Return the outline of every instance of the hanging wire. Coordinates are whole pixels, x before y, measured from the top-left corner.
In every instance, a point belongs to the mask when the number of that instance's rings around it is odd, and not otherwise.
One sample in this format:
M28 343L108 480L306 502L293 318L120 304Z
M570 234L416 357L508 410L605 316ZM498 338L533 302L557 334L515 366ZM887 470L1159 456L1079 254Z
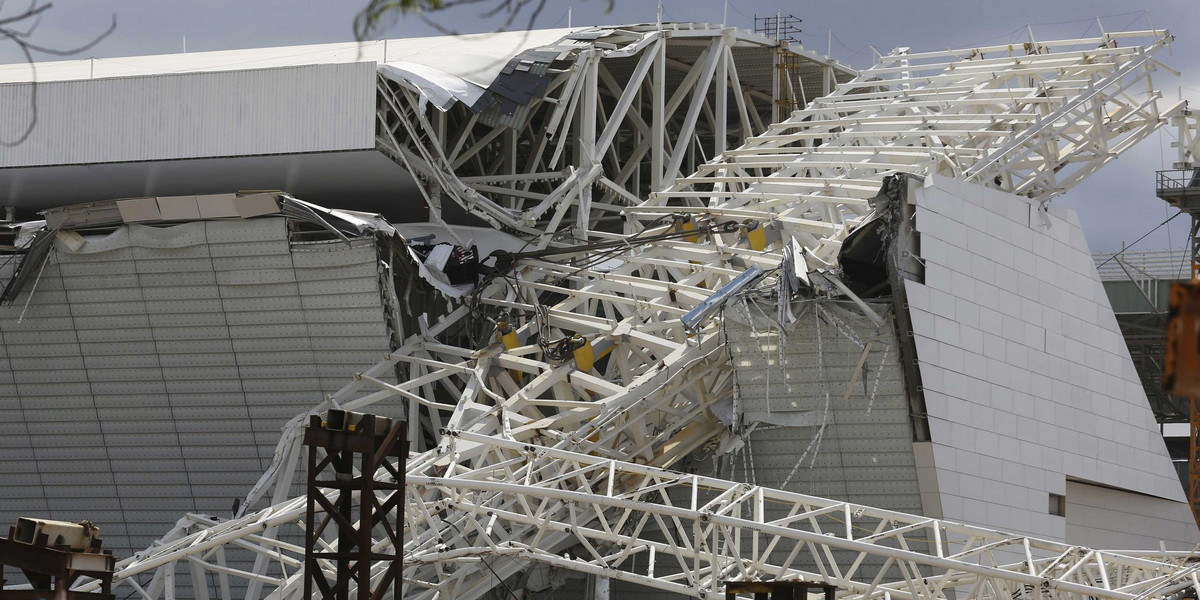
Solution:
M1130 244L1122 248L1122 250L1115 253L1096 267L1098 269L1133 247L1135 245L1183 213L1182 209L1174 215L1165 220Z
M807 458L810 470L814 465L828 420L831 400L825 375L825 371L823 355L823 338L821 330L821 317L818 311L813 310L816 325L818 374L822 382L825 400L821 424L798 460L780 486L780 490L786 488Z
M891 344L886 345L876 370L876 376L869 396L866 414L870 415L873 407L873 403L876 397L881 377L883 372L883 368L891 348Z

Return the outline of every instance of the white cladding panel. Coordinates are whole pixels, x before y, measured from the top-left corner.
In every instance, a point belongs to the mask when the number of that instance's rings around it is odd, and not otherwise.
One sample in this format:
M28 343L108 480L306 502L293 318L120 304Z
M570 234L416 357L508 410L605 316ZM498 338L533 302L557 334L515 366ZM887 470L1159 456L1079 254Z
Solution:
M1195 533L1180 485L1092 261L1076 216L1069 211L1040 212L1021 197L937 176L910 185L909 200L915 206L921 256L925 264L925 285L908 281L906 286L929 419L938 487L944 518L1076 542L1069 538L1066 519L1048 514L1049 494L1068 494L1067 478L1081 479L1156 497L1179 507L1177 525Z
M746 325L745 315L758 313L757 308L731 305L724 312L731 361L736 369L736 384L745 426L755 427L740 451L724 455L724 469L715 473L710 449L697 453L704 458L695 466L699 472L770 487L911 513L923 513L911 424L892 320L887 317L878 328L849 301L806 302L794 309L798 322L782 339L776 329ZM768 519L788 517L785 509L768 504L764 508ZM860 568L866 578L883 562L869 559ZM879 315L888 313L890 303L873 304ZM785 561L789 550L776 550L775 561ZM779 426L790 421L804 426ZM747 539L745 553L753 551ZM646 597L672 597L665 593Z
M795 310L797 321L780 346L780 335L760 322L748 326L746 315L759 315L758 309L734 302L723 310L730 358L735 368L739 399L746 426L763 417L740 450L717 456L711 446L693 454L684 468L708 475L910 513L924 514L908 406L892 319L885 317L882 327L876 327L850 302L831 301L805 304ZM683 596L612 581L613 596L668 600ZM580 581L573 581L550 597L567 598L586 593ZM882 560L868 559L859 569L866 578L877 570ZM764 507L768 519L788 517L784 509L767 503ZM659 576L678 572L678 566L664 560L655 567ZM811 426L773 426L770 421L780 421L810 419ZM785 561L790 550L775 550L774 561ZM888 313L889 303L873 304L879 315ZM649 535L660 535L653 523L644 530ZM752 550L752 540L742 540L747 556ZM839 559L854 560L838 550ZM866 353L863 369L856 369Z
M31 105L32 86L22 83L0 85L0 103L7 108L0 116L0 137L9 141L18 139L31 123L35 124L27 140L18 145L0 147L0 168L336 151L374 148L375 102L375 63L358 62L207 73L174 74L41 83L36 86L36 113Z
M186 511L228 517L234 500L244 496L270 463L282 425L345 384L351 374L377 362L390 347L378 281L376 246L371 240L290 244L284 218L197 222L162 228L128 225L104 236L89 236L77 253L56 244L31 296L32 284L11 305L0 307L0 526L12 525L20 515L70 521L88 519L101 526L105 547L124 557L162 535ZM11 261L0 274L6 281L16 263Z
M1170 549L1192 549L1200 540L1200 531L1183 525L1191 516L1186 505L1171 501L1068 480L1066 488L1066 518L1067 536L1071 543L1094 548L1102 547L1120 549L1158 549L1160 540L1167 541Z
M779 336L772 330L727 322L727 334L742 408L746 415L767 415L763 419L811 419L811 425L778 427L765 420L752 433L744 456L731 456L732 470L721 476L823 497L842 499L893 510L921 513L912 431L891 318L877 328L850 302L806 303L797 314L798 321L779 347ZM733 322L735 308L726 308L725 317ZM887 313L888 304L876 304L878 313ZM865 352L863 368L857 368Z
M35 75L37 81L44 82L185 73L231 71L307 65L364 62L386 63L403 61L437 68L484 86L488 84L512 57L527 49L552 44L570 33L584 28L557 28L378 40L197 52L40 62L35 63L36 72L23 62L0 65L0 83L27 82Z

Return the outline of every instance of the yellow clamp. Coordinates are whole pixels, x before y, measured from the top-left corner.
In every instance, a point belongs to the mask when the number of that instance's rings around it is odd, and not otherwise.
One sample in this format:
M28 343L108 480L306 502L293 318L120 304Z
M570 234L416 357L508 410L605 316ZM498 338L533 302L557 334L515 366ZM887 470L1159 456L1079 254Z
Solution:
M497 322L497 341L503 344L506 350L511 350L519 346L519 342L514 329L504 321Z
M684 238L687 242L694 243L699 243L699 236L694 217L688 217L684 219L676 219L672 230L677 233L685 233Z
M757 251L763 251L766 247L766 234L762 223L754 220L748 220L744 222L746 229L747 240L751 249Z
M591 371L594 365L595 360L595 356L593 348L589 340L581 336L577 335L572 338L574 349L573 353L577 369L586 373Z
M519 341L513 327L503 320L497 323L497 341L503 345L506 351L511 351L519 346ZM522 373L515 369L510 369L509 372L513 380L519 384L522 382Z

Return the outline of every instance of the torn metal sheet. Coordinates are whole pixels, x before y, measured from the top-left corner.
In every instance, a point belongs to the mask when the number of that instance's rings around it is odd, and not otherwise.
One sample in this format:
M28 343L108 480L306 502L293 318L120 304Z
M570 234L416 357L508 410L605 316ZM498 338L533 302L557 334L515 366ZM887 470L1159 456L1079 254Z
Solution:
M418 266L418 274L429 284L450 298L461 298L476 288L479 270L479 257L476 247L464 247L446 243L432 245L407 244L407 250L414 263Z
M330 209L295 198L287 194L282 194L280 198L280 205L284 213L293 216L306 217L322 225L337 231L357 235L366 235L375 232L381 232L387 235L392 235L397 232L388 221L381 216L377 214L337 209Z
M379 215L354 211L329 209L276 192L251 192L247 193L125 199L54 208L43 212L47 219L16 225L20 233L14 243L15 251L23 251L15 273L6 283L0 295L0 303L12 302L31 278L35 279L56 239L74 251L86 245L86 239L74 233L75 229L112 227L124 224L159 225L183 222L230 219L245 219L279 214L318 225L348 244L354 238L380 233L388 237L396 234L395 228Z
M379 72L391 80L412 85L419 91L423 101L428 102L445 113L457 101L469 106L476 106L486 89L454 75L421 64L406 62L395 62L379 65Z
M734 401L732 398L713 404L709 409L724 424L731 427L738 423L745 426L749 426L755 423L783 427L810 427L820 425L821 414L815 411L802 411L798 412L790 411L743 411L739 417L735 414Z
M408 85L418 90L422 99L445 112L458 101L479 113L491 105L501 104L506 114L511 115L518 106L543 96L548 86L547 67L561 56L563 51L544 47L561 44L569 30L546 30L526 33L519 37L511 33L501 34L465 36L441 48L439 52L426 52L405 56L405 60L389 60L378 66L379 73L395 82ZM579 49L587 44L573 43Z

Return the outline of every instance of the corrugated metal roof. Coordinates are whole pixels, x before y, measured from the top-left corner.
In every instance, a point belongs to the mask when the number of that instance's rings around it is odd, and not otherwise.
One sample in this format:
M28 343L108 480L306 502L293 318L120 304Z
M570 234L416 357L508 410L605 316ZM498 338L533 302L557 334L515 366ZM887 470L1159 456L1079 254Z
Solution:
M344 385L347 375L374 363L389 349L374 241L290 243L284 218L196 222L163 228L127 225L105 236L91 236L77 253L57 245L31 294L25 290L13 304L0 310L0 524L28 515L65 520L89 519L102 527L105 545L124 557L166 532L183 511L228 516L234 499L242 498L270 461L282 424ZM0 276L10 276L16 260L4 264Z
M459 75L470 80L481 79L484 86L506 63L509 58L526 49L554 42L576 29L562 28L453 36L420 37L371 41L271 47L205 52L136 56L115 58L36 62L36 78L39 82L255 69L308 65L362 62L381 63L393 61L417 62L455 73L461 65L463 55L484 56L498 61L487 60L485 65L472 64L473 73ZM27 63L0 65L0 83L30 82L34 75Z
M10 167L79 164L374 149L375 69L373 63L349 63L218 73L132 77L97 81L62 81L37 85L36 125L27 140L17 146L0 148L0 168ZM0 115L0 130L7 140L18 137L36 117L30 102L31 86L27 84L0 85L0 103L9 108Z

